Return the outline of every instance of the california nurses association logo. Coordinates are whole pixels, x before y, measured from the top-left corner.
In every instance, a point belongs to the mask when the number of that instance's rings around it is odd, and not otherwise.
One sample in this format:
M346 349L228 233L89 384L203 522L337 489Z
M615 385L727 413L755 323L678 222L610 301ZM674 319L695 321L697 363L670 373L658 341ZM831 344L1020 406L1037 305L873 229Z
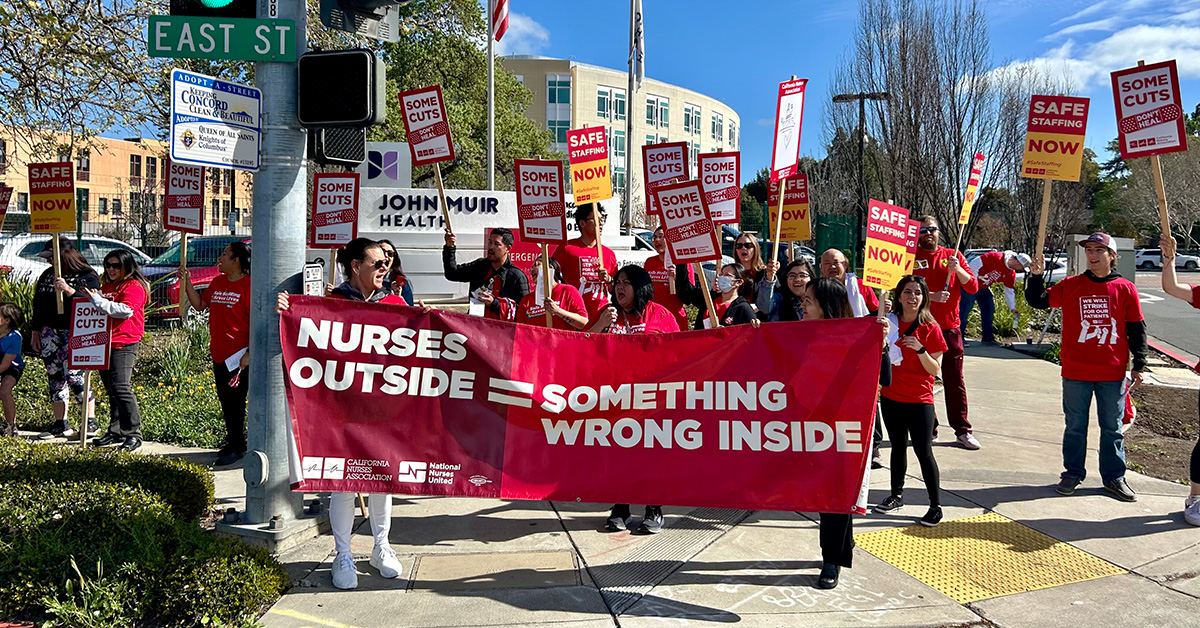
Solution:
M185 131L181 137L181 142L185 148L189 148L196 142L195 135L189 130Z

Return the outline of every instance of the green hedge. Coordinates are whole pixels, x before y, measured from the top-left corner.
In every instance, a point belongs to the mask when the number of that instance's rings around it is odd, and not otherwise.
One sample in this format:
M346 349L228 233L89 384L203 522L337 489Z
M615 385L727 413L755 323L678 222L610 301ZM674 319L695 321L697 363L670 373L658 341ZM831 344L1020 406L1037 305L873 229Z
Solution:
M112 483L143 490L156 495L166 504L176 518L187 521L195 521L207 512L214 500L214 487L211 474L205 468L178 459L132 454L118 450L89 447L45 445L19 439L0 438L0 484L31 479L39 481L62 482L93 480Z

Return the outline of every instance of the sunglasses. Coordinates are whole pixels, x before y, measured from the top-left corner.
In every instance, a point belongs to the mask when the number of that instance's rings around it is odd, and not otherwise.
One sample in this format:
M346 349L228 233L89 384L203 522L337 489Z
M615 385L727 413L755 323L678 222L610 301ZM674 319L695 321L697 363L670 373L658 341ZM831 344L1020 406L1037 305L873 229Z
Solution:
M736 246L737 249L753 249L754 245L753 243L737 243Z
M123 264L119 263L105 263L104 268L114 270L123 270Z
M939 231L939 227L923 227L920 229L920 233L935 233Z
M381 270L387 267L387 260L378 260L369 266L374 266L374 270ZM364 259L363 263L366 263Z

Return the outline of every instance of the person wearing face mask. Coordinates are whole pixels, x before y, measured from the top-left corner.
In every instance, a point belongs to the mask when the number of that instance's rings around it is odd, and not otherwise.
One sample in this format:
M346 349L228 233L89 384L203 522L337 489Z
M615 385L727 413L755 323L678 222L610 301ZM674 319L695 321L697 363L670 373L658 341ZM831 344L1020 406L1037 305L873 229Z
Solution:
M327 298L342 299L379 304L404 304L403 299L384 288L384 280L390 269L390 264L378 243L365 238L357 238L338 251L337 259L346 281L334 289ZM355 589L359 583L350 544L354 518L354 492L336 492L330 495L329 518L335 545L336 555L331 568L333 584L337 589ZM382 578L397 578L402 572L403 568L389 542L392 508L392 495L379 493L369 495L369 519L374 545L369 564L378 569ZM277 296L276 312L281 313L290 308L290 294L280 292Z
M854 545L852 515L845 513L820 513L819 526L823 565L818 579L817 588L830 589L837 587L841 568L851 568ZM803 320L808 321L854 317L844 282L836 279L823 277L806 283L800 300L803 311ZM891 382L891 362L885 358L881 362L880 384L887 385ZM885 344L889 321L881 315L878 319L883 327L883 335Z
M891 443L891 494L873 509L878 513L890 513L904 507L903 493L907 467L907 449L910 438L928 492L930 507L919 523L931 527L941 522L939 470L932 449L934 418L933 386L947 347L940 328L929 307L929 289L923 277L908 274L900 280L895 290L896 294L889 319L899 333L891 351L892 382L881 390L882 417Z
M654 301L674 313L680 329L687 329L687 315L684 307L686 303L696 304L691 300L684 300L694 293L696 297L701 298L695 277L694 267L689 263L680 267L666 263L667 244L662 226L653 231L652 243L658 255L647 259L644 264L644 268L650 275L654 283L655 296ZM674 294L670 289L672 282L675 286Z
M616 254L607 247L602 246L603 260L597 256L597 243L602 236L607 213L596 203L584 203L576 208L574 219L581 235L557 247L552 257L558 261L566 284L576 287L584 299L590 321L594 321L598 313L610 302L611 296L610 282L617 269Z
M551 258L548 262L551 269L551 282L550 297L543 298L542 302L537 302L537 290L532 291L523 298L518 307L515 322L538 326L545 326L545 315L548 309L552 316L552 328L575 331L585 329L588 324L586 309L582 297L574 287L563 283L561 271L557 261ZM534 286L541 286L542 259L540 253L535 259L532 268Z
M758 325L759 321L753 308L747 299L753 295L754 286L749 272L739 263L724 265L715 280L715 289L712 295L716 317L721 326L748 324ZM702 301L694 326L696 330L711 328L711 319L708 314L707 303Z
M680 331L673 314L661 305L653 302L654 290L651 278L644 268L630 264L617 271L614 283L613 302L599 313L589 331L598 333L633 334L668 333ZM634 526L629 504L614 504L605 525L605 530L611 532L624 531ZM655 534L661 531L665 521L660 505L647 505L643 519L634 530L642 534Z
M814 268L805 258L799 258L789 263L783 270L783 288L773 296L772 305L768 319L770 322L787 321L797 321L804 318L803 300L807 287L815 278Z
M468 283L468 291L479 298L485 307L485 318L510 321L515 318L517 304L529 293L528 276L511 262L510 251L515 241L512 231L503 227L492 229L487 239L486 256L460 266L456 261L456 235L447 228L445 235L445 244L443 248L443 265L444 275L447 280Z

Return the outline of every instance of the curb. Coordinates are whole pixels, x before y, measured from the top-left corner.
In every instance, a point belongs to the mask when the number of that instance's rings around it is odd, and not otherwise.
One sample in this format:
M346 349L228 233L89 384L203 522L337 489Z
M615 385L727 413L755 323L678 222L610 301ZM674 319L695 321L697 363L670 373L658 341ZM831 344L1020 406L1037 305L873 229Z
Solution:
M1169 357L1183 364L1195 372L1200 372L1197 367L1200 367L1196 357L1187 355L1179 349L1152 337L1148 337L1148 346L1152 349Z

